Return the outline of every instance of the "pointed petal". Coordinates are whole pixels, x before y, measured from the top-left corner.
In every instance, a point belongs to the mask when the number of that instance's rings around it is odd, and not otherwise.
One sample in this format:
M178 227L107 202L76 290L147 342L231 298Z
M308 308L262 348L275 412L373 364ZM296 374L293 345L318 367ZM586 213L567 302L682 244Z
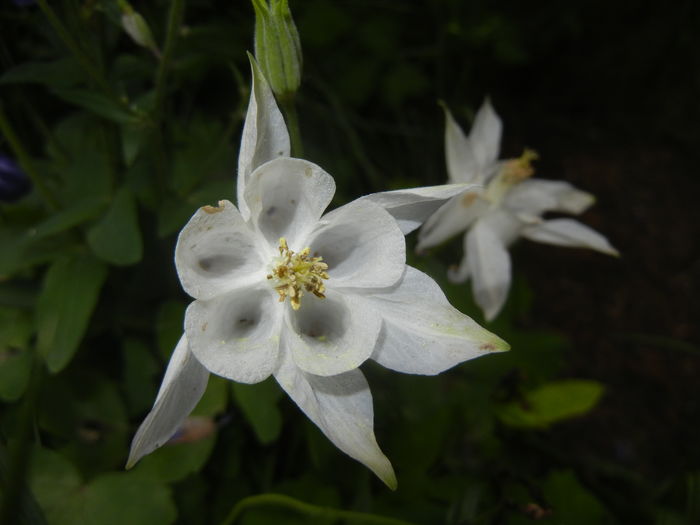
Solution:
M470 318L452 307L436 282L425 274L411 267L407 267L403 281L390 292L374 295L365 299L370 309L385 320L380 337L372 358L385 367L404 373L432 375L437 374L465 361L485 354L507 350L510 346L498 337L480 326Z
M207 371L195 358L189 349L186 337L183 335L177 345L171 358L154 405L152 409L140 426L133 439L126 468L130 468L143 457L161 446L172 437L196 405L205 391L209 375Z
M264 280L264 268L262 255L257 251L255 234L243 220L235 206L228 201L220 201L218 207L206 206L197 211L180 233L175 252L175 262L179 278L185 291L194 298L206 299L231 289Z
M363 375L359 370L353 370L333 377L321 377L306 373L299 369L287 354L275 376L280 385L297 405L340 450L369 468L392 490L396 489L397 481L391 464L378 446L373 429L373 412L371 391Z
M276 251L280 237L285 237L291 249L296 252L304 248L298 244L307 238L308 234L317 223L323 212L332 199L335 191L335 183L332 177L317 165L301 159L289 158L280 158L269 162L256 169L250 177L245 193L245 199L250 208L251 219L270 244Z
M363 304L356 296L340 294L329 290L325 299L316 298L312 295L303 297L299 311L289 310L289 329L284 332L285 343L292 355L296 365L307 372L320 376L336 375L356 368L370 357L375 347L381 326L381 318L363 308Z
M511 267L509 254L501 239L486 223L479 221L466 235L467 261L472 277L472 287L476 302L483 309L486 319L490 321L495 318L502 308L506 300L510 286L511 276Z
M357 201L368 200L381 206L394 217L404 235L409 233L416 229L449 199L461 193L469 191L477 191L482 187L475 184L464 184L460 183L398 190L375 193L362 197Z
M477 112L469 137L470 142L477 162L482 168L495 162L498 157L502 132L502 121L496 113L489 99L486 98Z
M326 283L329 288L376 288L390 286L397 282L403 274L406 259L405 250L405 240L394 219L381 207L369 201L363 200L356 200L333 211L324 216L303 244L311 247L311 253L320 255L328 266L329 279Z
M489 204L481 198L479 192L469 191L452 198L432 215L419 231L416 251L420 252L426 249L440 244L455 235L465 230L480 216L488 209Z
M247 220L250 216L249 205L245 200L245 189L251 174L257 167L277 157L288 157L290 153L290 140L284 119L275 101L273 94L258 65L253 57L249 55L252 73L252 84L249 104L243 129L238 164L237 195L237 202L242 215Z
M447 106L443 106L445 113L446 124L445 131L445 148L446 162L448 174L448 182L455 183L479 182L480 167L470 143L464 132L454 118Z
M615 249L603 235L588 227L572 219L555 219L553 220L545 221L538 225L529 227L524 230L522 235L527 238L534 241L562 246L571 247L589 248L603 253L615 256L619 256L619 252Z
M286 305L279 303L271 288L240 288L207 300L198 300L191 303L187 310L185 318L185 327L191 351L203 365L211 372L235 381L250 384L263 381L273 372L277 364L283 310Z
M513 186L504 199L504 206L517 212L524 212L531 215L538 216L547 211L555 211L576 214L580 214L593 204L595 199L591 194L577 189L567 182L538 179L529 179Z

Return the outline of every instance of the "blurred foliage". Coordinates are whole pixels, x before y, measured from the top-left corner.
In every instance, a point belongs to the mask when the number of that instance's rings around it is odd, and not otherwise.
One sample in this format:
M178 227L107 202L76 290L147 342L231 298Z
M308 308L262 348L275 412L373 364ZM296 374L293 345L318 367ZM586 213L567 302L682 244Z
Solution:
M184 435L145 458L131 471L123 470L131 437L153 401L169 354L180 336L187 298L179 286L171 258L177 233L197 207L234 196L237 144L248 95L247 52L253 45L254 12L250 3L208 0L135 3L157 46L140 47L122 27L122 14L117 0L5 2L0 8L1 153L17 158L35 190L17 203L0 203L0 431L3 453L0 459L0 517L14 524L214 524L222 522L237 501L259 493L276 492L322 508L333 507L425 524L616 523L693 524L700 519L700 480L697 470L658 485L625 468L579 458L549 430L605 403L604 384L566 377L567 340L558 333L523 329L532 297L524 277L518 274L505 312L489 327L512 344L513 351L475 360L437 377L396 376L370 364L364 367L375 396L376 435L397 470L399 490L392 494L363 467L338 452L270 380L258 385L238 385L213 377ZM659 16L603 2L538 3L443 0L414 2L309 0L290 3L302 41L305 70L297 107L307 156L337 177L336 204L372 191L443 182L442 125L436 101L443 98L466 120L487 92L506 104L573 104L574 112L603 111L630 98L612 83L578 84L575 75L612 75L623 58L626 78L644 80L661 61L660 42L693 64L691 27L685 3ZM455 306L483 323L467 288L445 281L449 247L429 260L409 256L409 262L437 279ZM289 509L260 505L245 511L238 523L334 523L333 514L307 516ZM528 85L527 74L550 74L547 66L569 72L569 85L551 84L545 96ZM593 24L602 36L595 44L605 51L585 56L575 44L587 38ZM675 134L673 96L658 101L669 107L668 120L657 123ZM677 87L655 72L652 86L672 95ZM629 19L640 21L634 32L622 33ZM653 101L642 96L632 101L642 107ZM661 68L671 75L674 63Z

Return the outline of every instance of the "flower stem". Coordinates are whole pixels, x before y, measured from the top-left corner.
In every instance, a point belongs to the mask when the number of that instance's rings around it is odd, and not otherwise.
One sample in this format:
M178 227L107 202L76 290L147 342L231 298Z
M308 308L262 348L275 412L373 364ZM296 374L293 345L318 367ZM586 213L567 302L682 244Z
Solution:
M352 520L356 522L377 525L412 525L411 523L393 518L380 516L368 513L349 511L319 506L300 501L291 497L280 494L268 493L244 498L238 501L221 525L232 525L246 510L258 506L266 506L283 507L312 518L323 518Z
M131 109L112 89L109 83L99 69L82 49L78 43L62 23L54 11L48 4L47 0L36 0L40 8L59 37L73 54L82 67L99 87L114 101L122 108L131 113Z
M279 97L279 102L285 115L291 143L291 150L292 156L299 158L303 158L303 146L296 107L294 94L282 97Z
M168 70L171 60L174 47L181 24L184 10L184 0L172 0L168 17L165 41L163 47L162 55L156 75L155 86L155 121L158 122L162 113L165 96L166 80Z
M35 169L34 165L28 154L7 118L2 106L0 104L0 130L7 140L20 166L35 186L49 209L54 210L59 207L48 188L39 174Z

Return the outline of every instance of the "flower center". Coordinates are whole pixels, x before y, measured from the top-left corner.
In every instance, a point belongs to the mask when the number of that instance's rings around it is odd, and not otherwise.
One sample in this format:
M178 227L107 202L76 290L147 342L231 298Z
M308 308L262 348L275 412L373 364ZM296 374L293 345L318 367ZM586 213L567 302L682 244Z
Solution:
M292 307L295 311L300 308L300 301L305 291L310 292L320 298L324 298L325 286L323 280L329 278L327 273L328 265L322 261L322 257L318 256L310 257L310 247L305 248L298 253L293 252L288 246L285 238L280 238L279 243L280 256L274 259L272 272L266 276L268 280L273 280L275 289L279 295L279 301L283 303L288 296Z
M533 175L535 170L532 166L532 162L538 159L539 155L534 150L526 148L520 157L506 161L501 169L488 186L486 195L489 200L495 204L499 203L511 187L527 179Z

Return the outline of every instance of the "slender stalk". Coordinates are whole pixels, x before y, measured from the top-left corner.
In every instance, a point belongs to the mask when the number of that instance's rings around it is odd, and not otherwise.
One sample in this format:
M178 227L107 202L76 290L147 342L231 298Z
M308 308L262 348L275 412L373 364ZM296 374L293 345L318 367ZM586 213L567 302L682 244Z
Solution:
M93 80L106 94L120 105L130 111L130 108L114 92L102 73L80 46L60 20L53 9L49 5L47 0L36 0L40 8L59 37L72 53L83 68Z
M28 176L46 204L48 208L54 210L59 207L57 202L54 198L38 172L36 171L33 163L9 121L1 105L0 106L0 130L7 139L20 166Z
M168 17L165 41L163 47L162 56L156 73L155 86L155 121L159 122L163 109L163 105L165 97L166 79L171 60L174 47L181 24L184 10L184 0L172 0Z
M35 410L43 375L43 369L36 351L32 348L32 363L30 371L30 378L24 398L24 403L20 410L17 434L12 446L7 463L7 468L3 464L2 481L3 497L0 506L0 525L9 525L13 523L18 523L17 518L23 516L22 523L30 523L34 525L45 525L46 521L31 497L26 494L26 475L31 457L33 421L35 416Z
M293 94L288 96L279 98L279 102L285 115L291 143L291 152L293 157L303 158L303 144L299 124L298 115L296 109L295 99Z
M373 525L414 525L402 520L367 513L343 510L319 506L300 501L291 497L280 494L268 493L247 497L239 501L220 525L231 525L246 511L253 507L264 506L281 507L312 518L327 518L337 520L344 520Z

